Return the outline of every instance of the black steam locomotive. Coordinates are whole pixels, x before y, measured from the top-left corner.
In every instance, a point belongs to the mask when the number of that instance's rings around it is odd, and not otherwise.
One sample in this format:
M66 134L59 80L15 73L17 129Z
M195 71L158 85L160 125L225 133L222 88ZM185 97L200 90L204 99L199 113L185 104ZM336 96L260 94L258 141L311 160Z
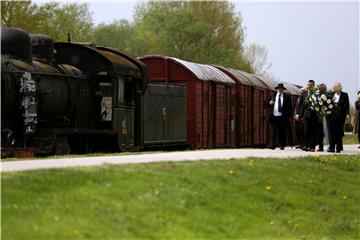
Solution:
M138 150L148 146L186 145L185 87L180 85L147 84L147 67L135 58L112 48L100 47L90 43L53 42L47 35L30 35L20 29L14 28L2 28L1 33L1 145L2 156L17 156L39 154L56 154L81 153L101 150L110 151L134 149ZM177 126L169 126L175 122Z

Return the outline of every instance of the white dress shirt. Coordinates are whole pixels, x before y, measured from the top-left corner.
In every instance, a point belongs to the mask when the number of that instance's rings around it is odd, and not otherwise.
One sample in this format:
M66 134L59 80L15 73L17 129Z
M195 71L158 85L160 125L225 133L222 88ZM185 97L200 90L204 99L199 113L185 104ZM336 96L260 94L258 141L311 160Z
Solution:
M281 97L279 93L277 93L275 99L273 111L273 115L276 116L282 116L282 113L278 111L278 100L280 96L281 105L283 108L283 94L281 94Z
M339 93L335 93L334 96L334 103L338 104L337 103L339 102L340 94Z

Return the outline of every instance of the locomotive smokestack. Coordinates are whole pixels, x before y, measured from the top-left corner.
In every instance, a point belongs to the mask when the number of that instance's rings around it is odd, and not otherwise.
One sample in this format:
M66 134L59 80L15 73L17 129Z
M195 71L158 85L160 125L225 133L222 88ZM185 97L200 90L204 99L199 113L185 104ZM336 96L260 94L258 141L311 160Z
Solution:
M68 39L68 43L72 42L71 41L71 33L68 33L67 35Z

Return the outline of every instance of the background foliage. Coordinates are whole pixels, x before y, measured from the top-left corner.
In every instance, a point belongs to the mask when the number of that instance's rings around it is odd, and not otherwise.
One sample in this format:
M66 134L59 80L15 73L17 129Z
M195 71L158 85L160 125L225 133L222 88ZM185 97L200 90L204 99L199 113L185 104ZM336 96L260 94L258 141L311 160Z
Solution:
M223 1L156 1L139 2L135 9L134 18L132 22L125 20L117 20L111 23L94 26L91 13L87 3L61 3L52 2L39 5L28 1L1 1L1 21L2 27L19 27L30 33L42 33L50 36L56 41L67 41L67 33L71 33L73 41L94 42L98 45L110 46L127 52L135 56L150 54L158 54L171 56L194 62L220 65L237 68L249 72L254 72L259 66L254 67L251 63L260 62L245 56L245 32L240 14L235 12L233 3Z
M157 53L174 56L186 60L202 63L218 64L224 66L244 68L245 62L243 59L244 32L241 16L235 13L233 4L223 1L217 1L207 2L203 1L169 2L145 2L138 5L135 12L135 20L134 24L136 36L140 38L145 37L145 40L149 42L150 47L146 53L140 53L138 54Z
M47 3L40 6L32 3L29 1L1 1L1 23L2 27L16 27L21 28L27 32L32 33L39 33L48 35L57 41L65 41L67 38L67 33L71 33L74 41L89 41L92 37L93 24L92 17L87 4L69 3L71 4Z

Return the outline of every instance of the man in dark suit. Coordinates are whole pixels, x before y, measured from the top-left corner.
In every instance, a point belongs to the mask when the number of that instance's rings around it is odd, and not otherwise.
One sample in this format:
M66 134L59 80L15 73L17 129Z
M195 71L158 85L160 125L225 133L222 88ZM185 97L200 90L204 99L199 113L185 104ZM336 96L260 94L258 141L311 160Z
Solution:
M313 152L315 151L315 147L317 143L317 135L316 135L318 123L318 118L315 111L310 108L307 103L307 100L308 96L312 94L312 91L315 85L315 81L313 80L309 80L306 86L306 91L304 91L300 97L299 106L300 104L300 109L299 114L295 116L296 121L297 120L303 120L304 133L303 144L303 150L307 151L311 151Z
M349 113L349 98L347 93L342 91L341 83L336 82L332 89L334 93L334 100L338 112L334 116L330 116L327 121L328 123L329 141L329 145L328 152L335 152L335 146L336 148L336 152L339 153L343 150L343 143L342 139L344 135L344 126L346 118Z
M295 148L299 148L302 149L305 147L304 142L304 128L303 119L300 118L301 110L301 95L306 91L307 91L306 87L302 87L300 90L300 96L297 98L295 108L294 119L296 120L295 123L296 133L298 146Z
M269 147L270 149L274 149L278 146L282 150L284 150L286 139L288 128L287 130L288 125L288 121L292 114L292 110L291 97L284 93L286 89L281 82L276 88L276 92L272 96L269 102L270 110L269 122L271 123L272 127L272 132L271 143Z

